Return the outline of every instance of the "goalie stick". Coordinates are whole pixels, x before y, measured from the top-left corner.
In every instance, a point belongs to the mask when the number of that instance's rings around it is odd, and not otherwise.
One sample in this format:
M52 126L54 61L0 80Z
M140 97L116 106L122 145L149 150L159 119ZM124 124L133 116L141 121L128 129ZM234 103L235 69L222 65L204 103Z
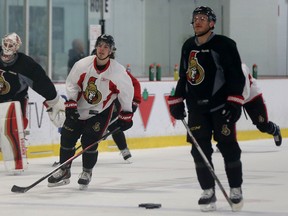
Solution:
M181 120L185 127L192 141L192 144L196 147L203 159L206 166L210 172L214 179L218 185L223 194L230 206L232 210L232 211L236 211L236 206L231 200L228 196L225 190L220 181L216 175L210 163L199 145L192 133L188 125L184 119L182 120Z
M32 184L26 187L22 187L15 185L11 188L11 192L20 193L24 193L26 192L37 185L44 180L61 168L67 164L71 162L78 157L91 148L96 145L101 141L106 139L106 138L119 130L120 129L119 127L110 132L108 132L95 142L91 144L84 149L67 160L61 164L53 170L38 180Z

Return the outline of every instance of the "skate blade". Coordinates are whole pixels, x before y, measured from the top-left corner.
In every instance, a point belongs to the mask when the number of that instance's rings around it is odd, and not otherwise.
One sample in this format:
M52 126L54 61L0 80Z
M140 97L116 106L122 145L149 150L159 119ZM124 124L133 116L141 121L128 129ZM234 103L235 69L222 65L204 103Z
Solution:
M125 160L127 160L132 158L132 156L130 155L122 158Z
M234 202L232 205L232 211L234 212L241 211L242 208L244 204L243 200L240 200L242 201L236 204Z
M282 138L281 140L279 136L274 136L274 141L276 146L281 146L282 142Z
M204 205L200 205L200 209L203 213L204 212L216 211L217 207L216 209L216 203L209 203L211 204Z
M49 183L48 181L48 187L57 187L69 184L70 183L70 179L65 179L61 181L56 183Z
M79 190L87 190L88 186L89 185L85 185L79 184Z
M61 163L56 161L52 164L52 167L55 167L59 165Z
M127 159L125 161L126 164L132 164L133 162L131 160Z
M10 172L8 173L15 176L20 175L22 175L25 170L23 169L20 169L18 170L7 171Z

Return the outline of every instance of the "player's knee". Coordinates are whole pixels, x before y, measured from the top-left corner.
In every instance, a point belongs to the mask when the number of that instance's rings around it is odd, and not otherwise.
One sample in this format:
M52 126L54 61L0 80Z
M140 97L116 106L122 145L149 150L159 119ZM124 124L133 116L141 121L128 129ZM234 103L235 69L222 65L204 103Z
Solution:
M231 142L229 143L218 143L217 146L223 157L225 162L230 162L240 160L241 154L241 150L239 146L238 142Z
M73 150L75 147L77 140L77 139L72 138L74 137L64 136L62 135L60 140L60 144L61 148L69 150L67 149L69 149Z
M84 152L84 154L91 154L98 155L98 150L95 148L91 149L87 150L89 151Z
M211 142L209 141L204 142L204 144L200 139L198 143L201 148L201 149L209 161L210 159L211 161L211 157L214 150L213 150ZM202 162L203 162L203 160L202 156L196 147L197 146L193 146L190 152L195 162L195 163ZM202 142L203 144L201 145Z
M61 151L65 151L74 152L75 151L75 147L69 147L71 146L68 147L62 144L61 143L60 149Z
M241 163L240 159L236 159L238 160L226 162L225 164L225 168L228 169L232 169L237 168L242 166L242 161Z

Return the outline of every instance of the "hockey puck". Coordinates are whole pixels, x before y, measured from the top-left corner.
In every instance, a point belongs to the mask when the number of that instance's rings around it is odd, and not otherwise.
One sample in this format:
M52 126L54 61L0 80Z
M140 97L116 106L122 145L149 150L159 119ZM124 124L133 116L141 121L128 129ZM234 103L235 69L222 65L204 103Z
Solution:
M142 203L138 205L140 206L138 207L143 208L150 209L161 208L162 205L161 204L153 203Z

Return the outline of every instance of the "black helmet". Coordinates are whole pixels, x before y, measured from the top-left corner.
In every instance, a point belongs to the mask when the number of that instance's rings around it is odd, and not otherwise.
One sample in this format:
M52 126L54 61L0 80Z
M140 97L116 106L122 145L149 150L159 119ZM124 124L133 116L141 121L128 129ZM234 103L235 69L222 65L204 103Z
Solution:
M114 39L111 35L103 34L101 35L97 38L97 40L95 45L95 49L99 44L100 42L104 42L108 44L109 44L110 48L112 51L112 52L116 51Z
M193 20L195 15L199 14L203 14L208 16L209 21L211 21L211 20L215 22L216 24L216 16L214 12L210 7L204 6L200 6L196 8L193 12L192 16L192 20L191 24L193 24Z

